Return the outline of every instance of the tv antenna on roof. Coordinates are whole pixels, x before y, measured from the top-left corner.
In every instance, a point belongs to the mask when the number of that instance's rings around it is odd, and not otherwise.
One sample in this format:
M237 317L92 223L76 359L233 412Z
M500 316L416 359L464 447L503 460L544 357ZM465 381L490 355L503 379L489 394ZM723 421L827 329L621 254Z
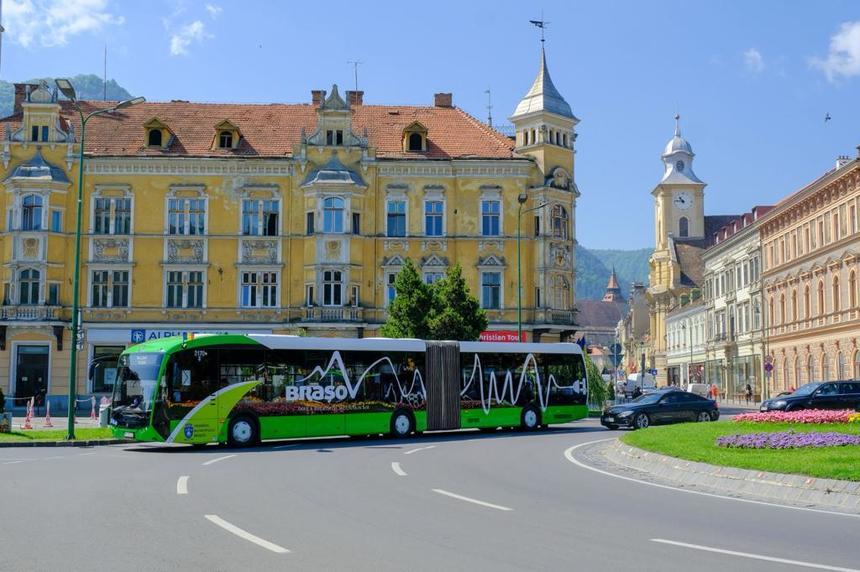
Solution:
M353 65L354 71L354 79L355 91L358 91L358 66L364 62L355 60L355 61L351 60L346 63Z
M485 94L487 94L488 98L487 108L488 112L488 124L491 128L493 126L492 113L492 108L491 89L489 88L485 90Z

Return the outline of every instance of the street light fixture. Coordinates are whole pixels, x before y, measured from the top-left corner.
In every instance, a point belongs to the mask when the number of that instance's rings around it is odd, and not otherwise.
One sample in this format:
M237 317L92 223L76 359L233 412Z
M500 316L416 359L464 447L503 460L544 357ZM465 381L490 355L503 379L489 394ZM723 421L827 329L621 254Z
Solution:
M522 214L538 210L546 206L548 203L543 203L534 207L532 207L523 211L523 205L528 201L528 195L524 192L518 195L517 232L516 238L517 242L517 304L518 342L522 342L522 288L521 265L521 220Z
M111 107L96 110L85 115L77 99L74 87L68 79L61 78L55 80L56 86L64 96L72 102L80 117L81 127L79 157L79 170L76 215L75 254L73 286L72 335L68 397L68 419L67 440L75 439L74 431L77 373L77 349L80 326L79 305L80 270L82 212L85 131L87 123L92 117L122 109L144 102L146 98L140 97L122 101Z

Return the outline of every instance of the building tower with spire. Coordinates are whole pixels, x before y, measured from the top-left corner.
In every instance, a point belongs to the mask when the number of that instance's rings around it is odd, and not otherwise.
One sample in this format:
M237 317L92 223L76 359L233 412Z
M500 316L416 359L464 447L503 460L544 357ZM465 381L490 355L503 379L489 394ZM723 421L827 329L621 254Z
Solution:
M621 289L618 283L616 272L614 266L613 267L605 291L602 301L607 302L615 302L624 304L625 300L622 294Z
M536 273L534 291L522 293L524 311L534 310L535 322L572 324L575 305L575 204L579 195L574 176L574 157L575 127L579 121L551 79L542 37L538 72L531 86L510 117L515 129L515 150L517 154L532 159L537 167L536 177L526 182L520 197L523 210L535 209L523 216L522 228L522 263L523 268L533 268ZM541 328L536 326L538 338ZM544 21L538 26L543 30Z

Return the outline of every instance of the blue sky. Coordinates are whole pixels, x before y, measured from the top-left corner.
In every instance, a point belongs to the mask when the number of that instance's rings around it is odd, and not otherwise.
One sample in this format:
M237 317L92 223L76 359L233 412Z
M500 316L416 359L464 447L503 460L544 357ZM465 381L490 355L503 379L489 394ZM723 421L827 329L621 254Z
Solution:
M636 1L576 2L343 2L210 1L3 0L4 39L0 77L7 80L101 72L104 46L108 46L108 75L135 94L154 100L261 102L300 102L310 100L310 89L353 85L351 60L361 60L359 83L368 104L431 104L434 91L453 91L455 104L478 117L486 118L487 88L492 89L494 122L504 123L538 71L539 35L527 22L543 14L548 21L547 54L553 80L580 119L575 175L582 194L577 210L577 239L590 248L639 248L653 245L652 188L661 176L660 152L672 133L674 113L681 113L683 133L696 151L695 171L706 183L706 214L730 214L779 200L832 167L838 154L856 155L860 139L860 5L856 1L798 2L781 1L647 2Z

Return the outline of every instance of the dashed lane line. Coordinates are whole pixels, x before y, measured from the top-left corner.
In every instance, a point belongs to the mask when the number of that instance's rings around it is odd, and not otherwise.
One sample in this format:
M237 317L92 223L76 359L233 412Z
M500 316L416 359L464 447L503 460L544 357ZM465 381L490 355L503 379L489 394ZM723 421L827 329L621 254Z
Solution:
M280 554L290 553L290 550L256 536L222 519L218 515L208 514L204 517L214 524L231 533L241 538L273 552Z
M425 450L432 449L436 447L435 445L428 445L430 446L421 447L404 452L405 455L409 455L419 451Z
M656 539L650 539L652 542L703 551L750 559L770 562L801 567L840 572L860 572L859 569L834 566L816 563L788 559L757 554L724 549L663 539Z
M860 518L860 514L846 513L806 507L794 506L717 494L676 487L642 480L617 474L584 464L574 457L573 452L579 448L598 443L612 440L615 438L610 438L590 441L573 446L565 450L564 455L568 461L584 469L612 477L645 485L683 493L692 494L714 498L733 501L779 508L854 518Z
M407 474L401 467L399 462L392 462L391 465L393 472L399 476L403 477L407 476Z
M188 495L188 484L189 476L185 475L179 477L177 481L176 487L176 491L177 495Z
M202 466L208 466L218 462L232 458L237 456L234 454L230 454L232 455L228 455L216 458L202 463Z
M498 505L475 499L440 489L432 489L433 492L467 502L501 511L513 511L513 509L505 506Z

